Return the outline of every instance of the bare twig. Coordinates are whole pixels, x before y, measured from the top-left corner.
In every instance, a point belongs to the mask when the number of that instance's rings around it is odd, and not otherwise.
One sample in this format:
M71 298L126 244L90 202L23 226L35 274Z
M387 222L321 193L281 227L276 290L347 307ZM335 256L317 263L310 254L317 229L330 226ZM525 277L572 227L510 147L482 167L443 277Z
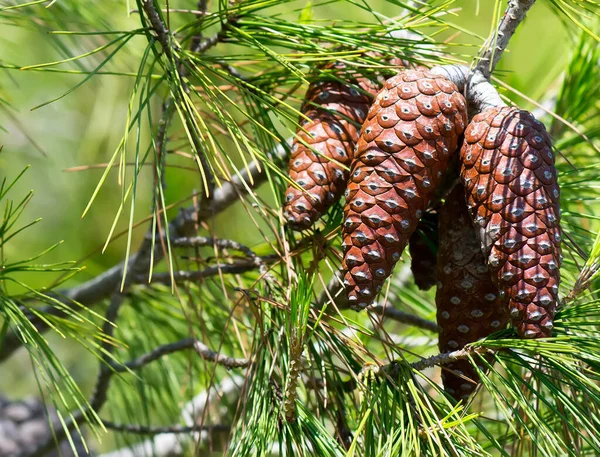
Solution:
M202 343L193 338L186 338L175 342L164 344L137 358L123 364L118 362L112 361L108 364L114 373L120 373L141 368L167 355L182 351L188 349L195 349L198 354L204 359L224 366L229 369L236 368L243 368L249 366L251 360L225 356L212 350Z
M414 314L402 311L390 305L386 306L375 304L366 309L370 312L406 324L421 328L428 331L437 332L439 328L435 322L428 320ZM320 295L315 303L314 307L321 308L333 298L337 307L341 310L349 308L349 303L343 290L343 285L341 281L339 273L336 273L327 285L326 289ZM404 283L404 275L400 272L394 279L395 284L399 286Z
M167 355L193 348L195 339L191 338L187 338L172 343L168 343L155 348L151 351L138 357L137 358L125 363L121 363L114 361L110 361L110 368L116 373L121 373L130 370L135 370L143 367Z
M165 426L146 426L135 424L120 424L102 420L106 428L118 432L142 435L177 434L188 434L201 431L219 431L228 432L232 429L230 425L217 424L215 425L203 425L183 426L179 425Z
M166 457L183 456L185 445L193 439L200 443L207 441L213 432L220 431L213 426L207 426L203 428L200 434L193 432L189 435L179 436L174 433L159 434L141 443L104 454L100 457L137 457L141 455L152 455L156 457ZM199 394L184 406L181 412L182 422L188 427L195 429L197 419L204 416L206 410L210 404L214 404L223 398L231 398L233 402L241 389L243 378L238 376L224 380L212 388Z
M236 262L229 264L219 264L205 268L206 269L195 271L175 271L172 276L169 272L155 274L152 279L152 284L170 284L173 277L176 283L188 281L195 281L209 277L215 276L220 274L239 274L260 268L261 265L271 263L279 260L279 256L268 256L261 259L260 264L253 259ZM138 276L136 279L141 282L148 280L142 276Z
M174 63L177 68L177 72L167 72L172 78L177 79L184 91L189 94L190 90L186 79L188 64L179 57L179 46L171 39L171 35L168 29L162 20L159 13L156 9L153 0L144 0L142 4L142 8L150 23L151 28L157 34L157 39L165 55ZM188 117L184 115L184 121L191 138L193 146L200 163L207 187L207 196L212 195L215 184L215 180L202 143L196 125L190 121ZM205 44L206 42L212 40L206 40L199 45L197 52L203 52L214 45L219 41L217 37L213 42Z
M91 409L98 411L106 402L108 388L110 384L110 380L114 374L141 368L162 357L186 349L194 349L204 359L223 366L229 369L248 367L251 363L250 359L235 358L223 355L212 350L204 344L192 338L187 338L176 342L163 345L125 364L121 364L108 360L110 352L107 348L103 348L107 355L103 361L94 392L90 401ZM64 426L56 430L54 437L50 437L31 453L26 454L27 457L33 457L42 456L54 447L55 441L60 441L80 423L86 419L86 411L78 410L73 414L72 419L68 420ZM115 294L115 299L111 304L107 317L112 317L109 323L116 318L116 313L120 304L116 297L123 297L119 294ZM210 426L202 427L190 426L187 432L211 429ZM155 433L170 433L167 431L158 431ZM145 433L141 430L136 433ZM148 431L146 434L155 434Z
M534 4L536 0L509 0L507 7L494 35L490 38L486 44L484 53L479 60L476 66L476 70L482 73L487 80L495 68L520 23L523 21L528 11Z
M223 366L229 369L238 368L244 368L249 366L251 362L249 359L236 358L228 357L213 351L205 345L198 341L194 341L194 348L196 351L203 359L208 360Z
M374 305L368 309L370 311L383 316L394 320L398 322L406 324L433 332L438 332L438 325L434 322L413 314L402 311L392 306Z
M266 180L266 175L258 162L252 162L248 167L241 170L214 192L213 198L209 205L199 210L193 207L182 209L169 225L169 233L174 237L186 237L193 233L196 224L205 220L225 210L238 200L239 195L247 193L249 189L256 188ZM90 307L108 298L121 281L121 275L124 263L120 263L87 282L69 289L59 291L55 298L69 308L74 309L78 308L75 302L86 307ZM0 352L0 362L6 359L23 344L18 334L10 331L6 336ZM49 328L46 322L25 310L27 316L39 332L45 332ZM286 158L289 142L279 146L267 156L274 160ZM65 317L65 310L53 306L41 308L41 313ZM163 259L163 253L158 245L153 258L155 264ZM130 264L129 271L131 267L141 253L137 252L131 255L129 260ZM145 275L143 281L147 283L148 279Z
M484 354L493 353L494 351L488 348L477 346L476 347L468 346L462 349L447 353L442 353L410 364L412 368L419 371L435 366L440 366L460 360L469 358L471 356L479 354Z
M507 8L500 22L494 35L486 45L482 56L473 70L463 65L449 65L434 67L433 72L445 76L454 82L467 99L470 116L480 112L490 107L506 106L497 91L489 82L490 77L518 26L524 19L526 14L533 5L536 0L509 0Z
M238 251L243 253L248 257L254 259L260 259L251 249L233 240L199 236L193 237L182 237L171 240L171 245L177 247L196 247L215 246L220 249L229 249Z

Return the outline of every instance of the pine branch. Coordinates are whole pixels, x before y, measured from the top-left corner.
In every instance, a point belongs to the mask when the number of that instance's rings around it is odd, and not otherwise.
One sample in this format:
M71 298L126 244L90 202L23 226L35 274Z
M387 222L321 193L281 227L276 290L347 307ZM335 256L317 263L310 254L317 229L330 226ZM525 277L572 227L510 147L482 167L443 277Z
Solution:
M219 432L228 432L232 429L230 425L217 424L215 425L205 425L183 426L178 425L166 426L146 426L135 424L119 424L103 420L103 423L106 428L117 432L128 433L140 435L178 434L189 434L200 431Z
M195 349L198 354L204 359L223 366L229 369L236 368L243 368L249 366L251 360L228 357L214 351L204 344L193 338L186 338L175 342L164 344L141 356L135 359L125 363L120 363L112 360L109 364L112 371L116 373L120 373L141 368L165 356L185 350L190 349Z
M444 76L452 81L460 91L464 93L468 103L470 116L483 111L489 107L502 106L506 106L496 89L480 71L472 71L467 67L463 65L445 65L432 68L433 73Z
M240 391L244 380L238 376L223 381L219 384L197 395L182 408L181 413L182 422L188 427L198 430L202 427L201 434L197 436L195 430L183 436L177 436L177 433L165 433L156 435L146 441L108 453L101 455L101 457L136 457L140 455L152 455L156 457L171 457L184 455L184 445L192 439L196 439L198 445L209 440L211 432L220 431L214 426L206 426L207 430L196 422L203 417L208 406L224 398L231 398L233 401Z
M375 304L366 309L367 311L396 321L402 323L438 333L438 327L436 323L413 314L402 311L395 307L388 304L386 306ZM349 308L349 303L341 285L341 279L339 274L336 274L327 285L326 289L321 293L313 307L320 310L326 303L330 303L332 297L338 309L342 310ZM397 287L401 287L406 282L406 278L401 271L396 280L394 281ZM407 271L411 271L408 267Z
M419 371L435 366L441 366L460 360L467 359L471 356L478 354L484 354L493 353L494 351L486 347L474 346L467 346L467 347L448 353L443 353L433 356L432 356L411 364L412 368Z
M171 240L171 245L177 247L202 247L213 246L222 249L229 249L238 251L243 253L248 257L252 259L256 262L261 262L261 259L249 248L233 240L208 237L197 236L195 237L182 237Z
M483 55L478 61L473 70L463 65L446 65L433 68L432 72L442 75L453 81L461 92L465 94L468 103L470 116L481 112L490 107L505 106L504 102L495 88L489 81L491 75L520 23L524 20L526 14L533 5L536 0L509 0L508 5L494 35L486 45Z
M264 168L257 162L251 162L249 166L241 170L219 188L215 190L213 198L207 206L198 210L193 207L182 209L169 225L169 232L174 238L190 236L198 224L224 211L237 201L239 196L261 185L266 179ZM59 291L54 297L67 307L73 309L77 309L76 302L86 307L90 307L108 298L120 282L124 264L120 263L87 282L69 289ZM6 336L0 352L0 362L7 359L23 344L17 333L9 331ZM27 316L41 334L49 329L48 324L36 316L27 312ZM288 143L277 147L268 156L273 159L282 159L286 157L288 149ZM41 308L41 313L64 317L68 316L64 310L51 306ZM163 252L158 245L155 250L153 259L155 264L163 260ZM137 252L130 256L128 271L141 253ZM146 275L144 282L148 283Z
M245 261L241 261L228 264L219 264L205 268L206 269L195 271L177 271L172 274L168 272L154 274L152 280L151 284L170 284L173 278L176 283L190 281L194 281L221 274L239 274L258 269L264 264L275 262L279 260L279 256L271 256L260 259L260 263L253 259ZM136 276L136 280L140 283L147 282L147 277L143 276Z
M520 23L524 20L527 13L534 4L536 0L509 0L507 7L494 35L490 39L486 45L485 51L476 66L475 70L480 72L488 81L490 77Z
M480 346L467 346L463 348L452 352L438 354L421 360L416 362L410 363L410 367L415 370L420 371L437 366L442 366L459 360L463 360L475 355L493 354L495 351L489 348ZM375 373L380 376L388 376L394 379L398 377L398 373L399 367L405 365L405 361L394 361L392 363L378 367L373 367L369 366L368 369L375 370Z
M392 319L398 322L416 327L433 332L438 332L438 325L434 322L413 314L402 311L392 306L373 305L368 310L384 317Z
M90 410L99 411L107 400L107 394L111 379L114 374L141 368L169 354L192 348L205 360L221 365L228 369L249 367L251 361L247 359L242 359L226 356L212 350L204 344L192 338L188 338L176 342L163 345L125 364L120 364L108 359L111 351L104 346L105 354L95 388L90 401ZM56 430L55 433L31 452L24 454L24 457L40 457L52 450L56 443L61 441L79 424L87 419L87 410L79 410L73 413L72 419L67 420L63 427ZM121 302L116 298L110 305L106 318L111 317L110 326L115 319ZM115 297L122 297L119 293Z

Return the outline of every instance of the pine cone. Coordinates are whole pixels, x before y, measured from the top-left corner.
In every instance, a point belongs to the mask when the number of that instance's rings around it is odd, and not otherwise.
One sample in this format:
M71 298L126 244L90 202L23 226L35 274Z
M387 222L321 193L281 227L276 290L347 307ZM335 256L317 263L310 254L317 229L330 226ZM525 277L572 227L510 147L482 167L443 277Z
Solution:
M438 283L436 295L437 319L439 330L439 344L440 352L454 351L505 327L508 321L506 299L500 297L500 293L492 280L465 202L463 185L457 185L447 198L440 212L438 263L436 271ZM479 378L474 368L468 360L460 360L443 366L442 379L446 391L457 400L465 399L474 391Z
M348 173L342 166L349 167L360 127L365 119L373 97L378 89L376 84L365 78L359 78L347 84L336 81L319 81L310 85L301 111L309 120L302 118L300 124L304 130L300 129L293 143L289 166L289 176L302 190L290 185L285 194L284 216L291 227L297 230L302 230L311 226L341 195L345 189ZM330 68L343 69L345 65L338 63L329 65ZM363 90L366 94L358 90L356 86Z
M438 239L438 222L439 218L438 213L427 211L420 221L415 232L409 239L409 252L411 256L411 268L415 283L420 290L427 290L434 286L436 282L435 268L437 259Z
M345 285L352 308L364 308L371 303L395 265L415 228L455 149L466 124L466 102L453 83L447 79L424 70L405 70L388 80L377 96L362 128L355 155L348 184L343 233Z
M508 107L488 109L473 118L465 133L465 141L460 153L462 165L461 173L471 214L478 228L483 251L486 256L496 285L509 299L509 313L520 337L531 338L551 336L560 280L559 270L562 260L560 244L561 240L559 198L559 189L550 138L543 125L528 112Z

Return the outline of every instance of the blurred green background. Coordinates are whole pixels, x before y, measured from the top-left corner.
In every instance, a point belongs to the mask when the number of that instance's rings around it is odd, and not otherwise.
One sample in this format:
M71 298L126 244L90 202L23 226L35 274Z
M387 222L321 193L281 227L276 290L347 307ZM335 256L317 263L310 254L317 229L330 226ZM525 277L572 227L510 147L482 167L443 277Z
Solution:
M112 172L85 219L80 218L103 171L103 167L72 171L68 168L107 163L124 133L128 105L134 79L121 76L99 75L63 99L36 110L32 108L62 94L83 79L82 75L0 69L0 94L11 106L0 105L0 142L4 147L0 155L0 177L13 177L29 164L29 169L12 194L17 199L31 188L36 192L21 221L27 222L42 217L43 221L22 234L5 252L6 258L23 258L37 253L60 240L65 242L45 258L45 262L79 260L86 269L67 284L85 281L121 261L125 257L126 236L120 237L110 244L104 253L100 253L119 205L122 190L116 173ZM535 100L544 100L553 90L552 83L568 58L572 36L544 1L539 1L513 39L495 76ZM58 46L61 42L78 54L97 48L105 39L97 36L61 37L33 31L24 23L16 26L9 21L0 22L0 64L22 66L62 59ZM140 26L137 14L128 15L128 4L121 0L105 0L101 2L90 2L65 14L64 30L97 31L99 24L105 24L106 29L129 30ZM36 385L27 356L22 350L0 369L0 391L14 397L35 393ZM453 23L482 37L489 35L495 1L460 0L455 2ZM50 339L85 392L91 388L97 365L96 361L70 342L52 335ZM235 206L217 218L215 229L219 236L235 239L250 246L261 241L259 234L246 224L239 223L247 217L244 210ZM198 171L168 167L166 196L167 204L175 203L201 187ZM122 54L103 69L135 73L145 42L144 37L137 37L128 44ZM482 39L447 29L437 37L440 41L451 39L451 50L468 61L478 50ZM151 170L149 166L138 189L136 221L150 214ZM359 12L351 7L340 10L340 3L314 9L315 18L340 21ZM104 58L96 55L61 68L92 70ZM371 1L370 6L388 16L398 15L399 7L387 1ZM30 285L40 287L49 285L54 278L42 275L27 276ZM117 225L116 234L127 228L128 208ZM144 228L134 231L133 247L137 245L144 232ZM194 1L171 2L172 7L191 7ZM507 93L524 108L533 108L526 101ZM160 106L157 98L155 109L158 117ZM293 9L289 3L281 11ZM62 8L59 1L52 8Z

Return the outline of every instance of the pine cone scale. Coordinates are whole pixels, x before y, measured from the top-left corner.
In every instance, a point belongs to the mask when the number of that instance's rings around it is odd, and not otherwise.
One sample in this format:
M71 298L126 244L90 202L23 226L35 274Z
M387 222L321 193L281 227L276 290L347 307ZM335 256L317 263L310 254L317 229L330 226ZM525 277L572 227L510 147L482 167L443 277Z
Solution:
M488 335L505 327L508 321L506 299L501 296L493 281L477 239L476 230L471 221L466 205L462 186L457 185L447 198L440 212L439 221L439 245L436 271L438 287L436 294L437 320L440 331L439 338L439 346L441 353L457 350ZM461 360L449 364L442 369L442 379L445 390L457 400L466 399L474 390L479 380L477 372L468 360Z
M361 308L369 305L382 287L413 233L447 165L451 154L456 148L459 134L466 121L466 104L451 82L423 70L407 70L388 80L377 96L363 125L354 158L346 196L345 221L343 225L345 254L343 266L347 291L351 306ZM357 256L351 246L362 248L362 256Z
M482 246L494 275L495 284L508 296L510 316L520 335L530 338L552 335L552 321L558 298L559 270L561 259L558 200L560 196L550 139L542 124L527 112L505 107L489 109L476 116L465 132L465 143L461 150L462 169L461 173L472 217L478 227Z
M301 127L294 141L289 162L289 176L296 186L289 186L285 194L284 216L291 227L298 230L308 228L339 198L345 189L348 172L344 167L349 167L360 127L366 117L371 100L370 94L376 91L375 85L365 78L360 78L347 85L336 81L314 82L309 88L302 110L307 119L302 118L300 122ZM329 68L342 68L344 64L334 64ZM357 90L352 84L358 85L363 91Z

